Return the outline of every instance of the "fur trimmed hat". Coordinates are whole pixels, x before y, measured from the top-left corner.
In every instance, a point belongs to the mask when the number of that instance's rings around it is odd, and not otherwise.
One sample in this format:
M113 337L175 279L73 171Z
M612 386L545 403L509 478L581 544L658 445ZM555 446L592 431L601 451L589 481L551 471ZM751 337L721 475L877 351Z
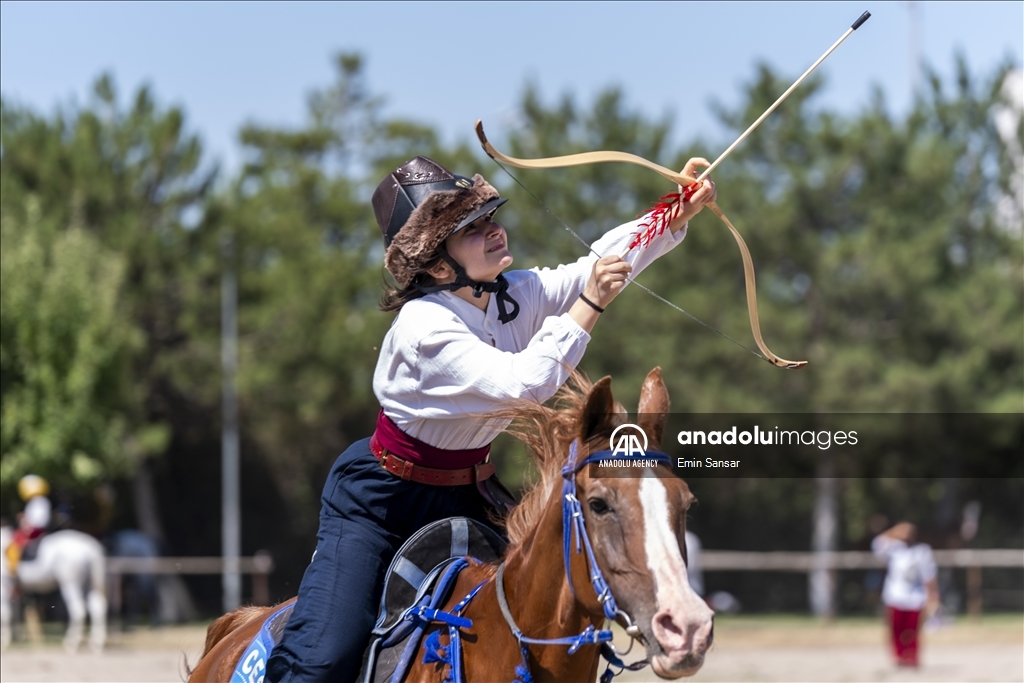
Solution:
M418 156L399 167L380 183L373 194L372 203L376 219L385 240L385 266L402 289L406 288L437 257L439 248L450 235L492 212L508 200L499 197L498 191L477 174L472 179L453 174L429 158Z

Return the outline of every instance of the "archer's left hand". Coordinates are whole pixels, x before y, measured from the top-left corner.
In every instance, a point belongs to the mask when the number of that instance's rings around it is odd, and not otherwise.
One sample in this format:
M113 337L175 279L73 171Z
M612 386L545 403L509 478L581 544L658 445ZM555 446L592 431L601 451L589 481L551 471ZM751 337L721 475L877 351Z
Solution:
M714 201L717 197L717 190L713 182L708 178L701 182L701 187L694 192L688 201L682 199L685 195L685 188L679 187L681 197L679 214L673 219L672 223L682 225L700 212L707 203ZM699 176L698 168L707 168L711 163L703 158L698 157L689 159L681 173L691 177Z

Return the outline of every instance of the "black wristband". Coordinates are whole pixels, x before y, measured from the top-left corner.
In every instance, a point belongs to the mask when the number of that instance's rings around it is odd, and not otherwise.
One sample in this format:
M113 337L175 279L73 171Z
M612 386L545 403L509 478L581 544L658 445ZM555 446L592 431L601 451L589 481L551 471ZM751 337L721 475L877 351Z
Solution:
M605 312L605 309L599 306L592 301L587 298L582 292L579 296L580 299L593 309L599 313Z

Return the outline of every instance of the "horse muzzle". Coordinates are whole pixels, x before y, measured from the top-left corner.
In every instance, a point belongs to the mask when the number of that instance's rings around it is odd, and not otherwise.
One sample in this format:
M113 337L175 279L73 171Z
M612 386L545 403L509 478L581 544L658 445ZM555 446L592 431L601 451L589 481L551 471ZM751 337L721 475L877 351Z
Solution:
M681 619L675 618L671 611L665 610L655 615L651 622L653 634L663 652L651 657L651 664L654 671L659 677L671 679L694 675L701 667L706 653L713 641L713 613L709 610L702 614L694 615Z

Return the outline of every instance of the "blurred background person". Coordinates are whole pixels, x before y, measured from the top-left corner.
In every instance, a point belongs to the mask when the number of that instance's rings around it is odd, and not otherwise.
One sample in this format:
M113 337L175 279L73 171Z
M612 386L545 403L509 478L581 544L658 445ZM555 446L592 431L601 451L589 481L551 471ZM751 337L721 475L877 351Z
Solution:
M913 523L903 521L877 536L872 540L872 551L888 558L888 567L882 591L882 600L886 607L893 650L897 665L903 667L919 667L919 640L922 611L926 612L925 617L934 612L939 603L937 569L931 547L923 543L917 543L917 528Z
M7 549L7 559L12 573L16 572L20 559L32 560L38 543L32 543L42 536L50 525L52 513L52 505L49 499L49 484L44 478L30 474L21 478L18 485L19 495L26 504L24 511L18 515L18 524L10 544Z

